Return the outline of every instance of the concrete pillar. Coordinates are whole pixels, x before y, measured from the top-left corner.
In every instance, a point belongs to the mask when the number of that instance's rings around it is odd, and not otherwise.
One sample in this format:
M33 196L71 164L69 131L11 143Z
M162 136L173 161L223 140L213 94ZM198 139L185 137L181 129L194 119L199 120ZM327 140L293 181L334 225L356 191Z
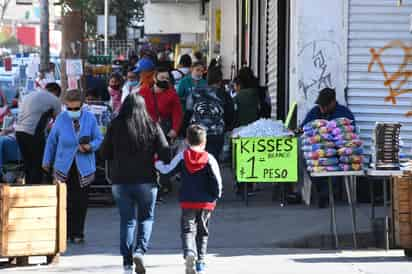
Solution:
M236 35L237 31L236 26L236 0L225 0L221 2L222 18L221 35L221 39L220 50L222 58L223 71L223 75L224 79L230 79L231 75L231 69L233 64L236 68Z

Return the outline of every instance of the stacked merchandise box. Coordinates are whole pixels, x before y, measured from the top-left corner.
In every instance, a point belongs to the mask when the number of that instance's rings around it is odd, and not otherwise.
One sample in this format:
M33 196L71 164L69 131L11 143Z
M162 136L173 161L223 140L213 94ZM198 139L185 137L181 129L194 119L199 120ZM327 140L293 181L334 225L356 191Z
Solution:
M402 177L397 177L394 179L393 190L393 210L395 238L395 244L396 246L404 249L407 256L410 257L412 256L412 174L408 174Z
M376 126L374 130L373 139L372 155L373 163L373 167L378 170L400 170L400 159L399 155L400 149L400 130L401 126L400 123L376 123Z
M51 185L10 185L4 184L0 185L0 257L6 257L10 258L17 257L21 259L27 263L29 256L48 256L48 262L52 262L59 254L65 252L67 239L66 232L66 185L61 183Z

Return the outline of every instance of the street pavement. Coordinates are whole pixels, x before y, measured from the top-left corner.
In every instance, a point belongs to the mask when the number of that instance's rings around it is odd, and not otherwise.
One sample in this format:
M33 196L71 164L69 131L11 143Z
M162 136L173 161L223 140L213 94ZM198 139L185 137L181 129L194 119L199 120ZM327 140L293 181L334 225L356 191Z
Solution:
M210 226L211 234L207 273L220 274L297 274L301 273L310 274L350 273L361 274L399 274L412 273L412 261L408 261L401 250L383 251L378 250L344 251L318 250L279 248L279 243L291 242L312 235L329 233L329 213L327 209L321 210L300 205L288 205L282 208L278 202L271 202L270 188L266 187L263 191L253 198L249 207L233 195L230 184L226 188L226 197L215 212ZM31 266L15 268L0 268L1 273L122 273L121 265L122 259L118 252L119 218L116 208L94 208L89 210L87 221L86 243L81 246L69 244L68 251L61 257L59 265L53 266L37 265L45 260L43 258L31 258ZM184 274L184 268L180 249L179 208L175 197L169 197L165 204L157 207L156 221L153 233L151 250L146 257L147 274ZM338 222L339 233L349 233L351 228L349 210L346 205L342 204L337 208ZM363 205L358 208L358 219L360 231L369 231L369 206Z
M308 208L301 206L289 206L282 208L275 204L263 202L255 202L247 209L242 202L231 201L221 205L212 219L211 228L210 254L208 258L208 273L253 274L257 273L266 274L311 273L316 274L329 273L354 273L365 274L412 273L412 263L405 258L402 251L398 250L388 252L375 250L338 252L323 250L283 249L276 247L276 243L314 233L328 228L328 211ZM0 269L0 273L121 273L121 259L118 248L119 217L115 208L90 209L87 225L87 243L82 246L69 245L68 252L62 257L59 266L33 266L21 268L8 268ZM179 210L176 201L170 201L158 207L156 223L154 229L152 248L146 259L149 274L176 274L184 273L183 261L181 256L179 236ZM347 210L344 206L338 208L338 215L344 216ZM30 262L34 264L42 262L43 258L34 258Z

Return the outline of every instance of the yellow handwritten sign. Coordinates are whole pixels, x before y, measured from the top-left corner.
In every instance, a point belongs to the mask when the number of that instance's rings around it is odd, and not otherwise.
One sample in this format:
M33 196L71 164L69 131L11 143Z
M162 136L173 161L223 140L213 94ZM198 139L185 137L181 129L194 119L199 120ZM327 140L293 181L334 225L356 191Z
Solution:
M216 15L215 13L216 18L215 23L216 21L216 41L219 42L221 41L221 13L222 15L221 9L216 9Z
M273 138L241 138L234 140L236 172L236 177L238 182L248 182L269 183L286 182L293 183L298 181L298 143L297 138Z

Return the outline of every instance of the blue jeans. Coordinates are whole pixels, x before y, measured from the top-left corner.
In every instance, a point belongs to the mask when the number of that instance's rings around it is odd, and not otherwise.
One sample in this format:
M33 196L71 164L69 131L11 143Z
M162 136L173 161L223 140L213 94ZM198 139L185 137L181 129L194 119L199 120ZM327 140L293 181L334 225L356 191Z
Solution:
M120 224L120 250L123 257L126 261L131 261L133 255L138 254L143 254L147 252L152 232L152 228L154 221L155 207L158 190L154 181L153 183L135 184L114 184L112 187L112 192L115 200L118 207L121 219ZM137 237L136 234L136 226L137 228Z

